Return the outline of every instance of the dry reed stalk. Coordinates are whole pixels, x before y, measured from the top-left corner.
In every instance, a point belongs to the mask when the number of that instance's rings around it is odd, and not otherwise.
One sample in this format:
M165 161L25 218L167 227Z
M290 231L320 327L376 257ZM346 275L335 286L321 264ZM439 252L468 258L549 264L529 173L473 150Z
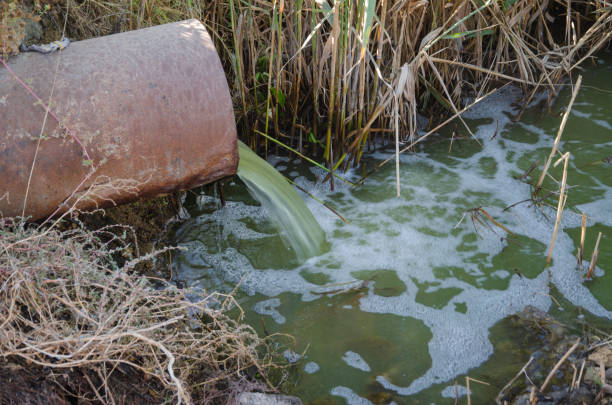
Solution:
M467 401L468 405L472 404L471 403L470 388L470 381L473 381L480 384L487 385L487 386L490 385L489 383L466 376L467 399Z
M281 89L285 86L282 85L282 74L281 67L283 48L283 44L284 38L282 34L283 15L285 7L285 0L280 0L279 6L279 10L277 14L276 28L277 32L277 52L276 63L275 96L274 121L274 129L276 134L280 134L279 121L279 105L285 103L280 101L282 97Z
M550 371L541 387L540 388L540 392L543 392L555 373L561 365L575 350L578 346L580 342L580 338L579 337L576 341L570 348L555 365Z
M107 34L119 29L136 28L194 17L203 21L211 33L228 72L235 102L241 112L240 127L253 146L257 142L266 147L268 142L251 133L272 115L273 125L266 125L264 132L280 140L286 127L290 145L313 154L323 145L328 167L335 168L341 163L358 163L362 153L374 140L395 141L396 127L402 141L407 138L413 144L416 134L416 107L431 109L434 104L452 114L462 110L461 100L469 91L477 96L489 92L493 78L520 83L525 90L542 85L553 90L562 77L606 44L612 34L612 10L597 0L564 3L561 9L551 2L520 0L510 2L461 0L456 2L428 1L347 0L343 2L288 0L281 1L265 0L235 2L190 0L151 0L140 2L85 0L66 0L66 5L59 10L67 16L71 36L81 38ZM406 90L395 106L393 90L380 82L395 83L405 63L410 66L415 78L414 86ZM562 35L553 37L553 24L560 25ZM294 128L300 128L300 137L293 137ZM321 123L326 126L323 134L318 134ZM375 40L367 39L372 32Z
M297 106L299 102L302 76L302 69L303 55L300 54L297 59L297 69L293 72L294 76L295 86L293 104L293 115L290 136L290 143L294 145L294 133L296 126L298 114L298 110ZM303 0L298 0L295 20L295 39L296 43L301 43L303 31L302 26L302 12ZM297 143L300 148L302 144L302 131L300 128L300 137Z
M244 67L242 62L243 58L242 56L243 47L238 45L243 43L242 39L240 34L243 32L242 28L242 24L238 24L240 28L237 28L236 23L236 14L234 0L229 0L230 12L230 20L233 34L233 42L235 51L235 73L238 83L240 98L240 102L245 121L248 117L247 109L248 109L246 97L246 93L244 75ZM241 14L238 20L242 21L243 14ZM247 121L246 125L248 125Z
M496 403L497 405L501 405L501 398L502 400L504 394L520 376L521 375L526 372L527 367L529 366L534 359L535 358L531 355L528 361L514 377L501 389L496 398Z
M543 170L536 185L536 189L534 193L537 195L538 191L542 186L544 179L548 172L548 170L557 151L559 143L572 107L581 85L582 77L580 74L574 87L570 101L566 110L564 114L556 137L554 141L552 149L546 162Z
M276 0L273 1L272 8L272 12L270 28L271 36L270 49L269 56L268 69L267 90L266 97L265 120L265 129L264 131L267 135L269 128L269 122L270 114L276 114L276 112L272 112L270 104L272 87L273 66L274 56L275 55L273 50L275 45L276 34L277 30L274 29L274 25L277 19ZM267 138L264 141L265 158L267 158L268 150L268 143ZM276 93L278 94L279 89L276 87Z
M591 258L591 262L588 270L586 276L587 279L591 279L596 265L599 248L599 245L602 235L601 231L600 233L599 231L598 236L593 253Z
M575 388L577 389L579 387L582 380L583 372L585 368L586 360L587 359L583 359L577 381L576 382Z
M328 48L331 55L331 65L329 69L330 73L329 86L329 101L327 123L327 129L325 141L324 159L330 166L332 157L332 129L334 117L337 87L336 89L336 81L338 74L338 68L337 63L339 51L340 23L340 3L335 1L332 11L332 16L333 20L332 25L332 32L326 43L326 48Z
M573 391L577 376L578 370L576 366L572 363L570 363L571 366L573 370L572 379L572 381L569 388L569 392Z
M556 167L562 160L564 163L563 172L559 195L556 217L552 238L549 249L546 261L546 268L550 265L551 258L560 224L561 223L562 213L567 199L567 195L565 191L566 187L567 175L567 169L570 157L570 153L566 152L562 157L555 162L554 167Z
M581 280L582 280L584 275L583 272L583 263L584 251L584 244L586 233L586 223L587 217L584 211L581 216L581 232L580 243L577 256L577 266L579 267Z

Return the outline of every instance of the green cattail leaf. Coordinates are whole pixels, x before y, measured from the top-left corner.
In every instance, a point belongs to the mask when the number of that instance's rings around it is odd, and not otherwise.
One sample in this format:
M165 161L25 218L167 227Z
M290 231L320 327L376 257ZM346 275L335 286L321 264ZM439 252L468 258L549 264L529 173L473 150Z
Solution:
M314 165L329 173L333 174L333 176L346 183L354 186L355 184L344 178L338 175L323 165L306 156L303 154L287 145L263 132L256 130L253 131L264 137L299 156ZM314 138L314 134L310 133L308 138ZM320 143L319 141L316 142Z
M364 0L364 15L361 36L362 42L362 46L364 49L367 48L372 27L372 24L376 14L376 0Z
M480 34L482 36L491 35L495 33L495 29L485 29L483 30L473 30L469 31L461 32L445 35L440 38L445 39L454 39L463 37L467 38L471 38L475 37Z
M332 170L335 171L337 170L339 166L340 166L347 156L347 155L345 152L338 161L337 161Z
M271 93L274 94L276 98L278 103L281 107L282 108L284 108L286 100L286 97L284 93L280 90L276 88L271 88Z

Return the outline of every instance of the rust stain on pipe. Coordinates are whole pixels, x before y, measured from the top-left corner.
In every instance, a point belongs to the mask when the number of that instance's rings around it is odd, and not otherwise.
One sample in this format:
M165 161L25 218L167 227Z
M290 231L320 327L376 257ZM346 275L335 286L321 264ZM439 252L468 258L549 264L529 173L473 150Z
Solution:
M190 20L73 43L59 54L22 54L8 61L9 67L47 104L55 77L51 109L62 122L48 116L35 163L25 213L35 219L48 215L63 205L90 171L81 147L66 131L67 126L84 146L94 163L96 171L78 191L77 196L96 183L98 192L81 202L79 208L88 209L129 202L139 197L159 195L208 183L236 173L238 161L236 129L229 90L219 58L209 35L198 20ZM37 100L0 65L0 214L4 216L21 216L28 181L45 112ZM123 180L126 187L115 188L117 180ZM59 68L55 75L59 56Z

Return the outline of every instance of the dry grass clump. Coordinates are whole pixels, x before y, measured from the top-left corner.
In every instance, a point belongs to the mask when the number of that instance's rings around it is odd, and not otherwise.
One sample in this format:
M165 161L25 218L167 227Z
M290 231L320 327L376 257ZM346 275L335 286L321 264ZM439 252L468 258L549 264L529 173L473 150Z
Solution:
M42 232L31 226L2 219L0 223L0 369L8 362L42 367L57 371L58 375L80 369L90 382L89 401L101 403L115 403L113 381L119 376L136 374L139 381L128 381L137 386L151 380L158 389L155 393L161 403L208 403L221 396L223 402L234 393L255 388L266 389L264 382L256 382L253 376L257 374L265 379L270 369L275 366L267 339L261 340L252 328L229 317L226 312L237 305L230 296L211 294L194 301L188 293L158 280L155 288L149 280L129 271L139 259L129 261L122 267L117 266L111 256L123 253L123 247L116 247L118 240L103 242L100 234L78 229L61 232L52 227ZM96 376L95 382L86 376ZM69 393L70 387L62 387Z

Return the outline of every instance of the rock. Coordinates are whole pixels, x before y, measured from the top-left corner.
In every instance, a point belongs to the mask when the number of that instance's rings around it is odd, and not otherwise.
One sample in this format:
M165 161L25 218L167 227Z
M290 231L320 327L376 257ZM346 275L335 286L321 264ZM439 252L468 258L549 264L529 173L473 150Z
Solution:
M548 396L552 399L554 403L558 403L563 400L568 396L568 393L566 389L561 388L561 389L551 392Z
M569 403L574 404L590 404L594 397L593 393L587 388L582 386L577 389L571 392L569 400Z
M275 394L270 394L247 392L242 392L236 399L236 405L303 405L303 402L299 398L292 396L281 395Z
M515 398L515 399L512 403L512 405L528 405L530 404L529 397L530 399L530 394L524 394Z
M592 366L594 367L589 367L585 368L585 371L583 377L583 381L588 384L592 384L601 379L600 376L600 372L599 367L596 367Z
M529 305L524 308L523 311L516 313L515 316L519 324L530 329L545 331L549 336L549 341L554 343L563 340L566 333L565 328L549 314L535 307Z
M40 40L42 36L43 31L42 26L39 22L32 19L24 19L25 23L26 23L24 31L24 36L23 43L28 44L36 42Z
M612 367L612 348L605 346L599 348L589 355L588 358L589 360L594 362L597 364L603 363L605 367Z

